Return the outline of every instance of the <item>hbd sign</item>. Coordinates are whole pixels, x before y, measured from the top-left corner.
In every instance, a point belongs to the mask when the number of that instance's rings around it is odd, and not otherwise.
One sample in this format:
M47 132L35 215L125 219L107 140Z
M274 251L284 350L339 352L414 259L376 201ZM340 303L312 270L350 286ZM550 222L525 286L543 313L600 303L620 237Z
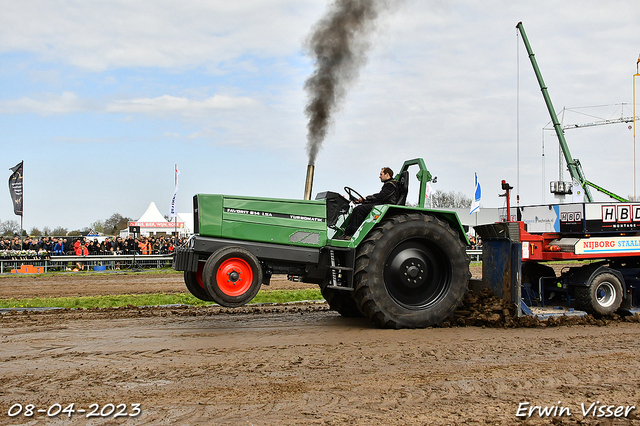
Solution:
M560 221L563 222L578 222L582 220L582 212L561 212L560 215Z
M634 205L623 204L619 205L602 205L602 221L605 223L615 223L640 222L640 205Z

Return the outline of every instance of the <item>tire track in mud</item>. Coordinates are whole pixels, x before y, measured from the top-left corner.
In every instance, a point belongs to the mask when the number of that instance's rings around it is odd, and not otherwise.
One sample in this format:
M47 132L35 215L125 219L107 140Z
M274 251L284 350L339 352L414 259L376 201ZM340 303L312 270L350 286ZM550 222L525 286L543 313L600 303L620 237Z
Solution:
M0 414L15 402L43 405L67 402L87 406L91 403L142 403L143 414L134 424L389 424L393 425L512 424L519 401L577 407L582 402L605 401L620 404L638 404L640 325L632 323L614 323L606 328L588 325L526 329L463 327L416 330L378 330L361 319L344 319L324 309L300 310L296 307L268 307L269 311L209 315L183 315L186 311L148 316L119 312L113 318L104 312L74 312L12 316L9 321L0 321L3 338L0 353L3 386L0 390ZM581 424L596 424L600 420L586 418ZM59 418L50 424L70 424ZM624 424L640 424L635 417ZM0 418L0 424L8 424L6 416ZM522 424L537 424L532 419Z

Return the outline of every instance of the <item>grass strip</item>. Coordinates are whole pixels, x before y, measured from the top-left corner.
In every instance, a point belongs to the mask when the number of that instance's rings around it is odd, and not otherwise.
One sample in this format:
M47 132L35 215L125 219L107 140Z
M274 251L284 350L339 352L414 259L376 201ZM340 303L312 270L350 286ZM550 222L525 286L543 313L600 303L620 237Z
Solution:
M102 276L125 275L165 275L169 274L178 275L182 275L183 271L177 271L171 268L153 268L136 271L126 269L116 270L110 270L103 272L96 272L91 270L74 272L63 270L64 271L55 270L55 267L50 267L47 273L31 274L13 274L9 273L9 269L16 269L14 268L5 268L3 274L0 274L0 279L16 279L25 278L56 277L64 276L75 277L87 277Z
M0 299L0 308L27 308L36 307L79 308L87 309L129 306L149 306L179 304L198 306L212 305L214 302L204 302L187 293L170 294L160 293L158 294L120 295L70 297L15 299ZM300 290L269 290L260 291L250 303L282 303L311 300L324 300L319 289L304 289Z

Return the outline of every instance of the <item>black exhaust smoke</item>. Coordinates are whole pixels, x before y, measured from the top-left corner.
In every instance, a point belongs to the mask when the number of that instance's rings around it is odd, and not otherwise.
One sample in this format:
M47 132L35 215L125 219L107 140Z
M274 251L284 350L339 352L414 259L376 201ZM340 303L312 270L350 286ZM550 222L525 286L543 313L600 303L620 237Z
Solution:
M309 96L309 101L305 109L305 113L309 119L308 125L307 148L310 166L314 165L319 150L326 136L331 117L337 106L345 97L347 86L357 78L361 67L366 63L366 53L370 46L369 37L374 31L374 24L380 12L386 10L394 0L335 0L329 7L326 13L314 27L313 31L306 42L306 47L315 61L316 69L303 85Z

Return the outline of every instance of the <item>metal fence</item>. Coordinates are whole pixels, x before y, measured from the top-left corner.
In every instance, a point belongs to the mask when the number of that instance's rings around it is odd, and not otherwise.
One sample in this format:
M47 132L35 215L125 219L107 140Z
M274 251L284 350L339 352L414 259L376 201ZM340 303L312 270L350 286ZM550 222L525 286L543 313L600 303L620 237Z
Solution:
M470 258L472 262L477 262L482 261L482 250L480 249L474 249L472 250L467 250L467 254Z
M82 264L83 270L93 270L97 271L104 270L129 269L138 268L166 268L171 266L173 256L168 254L163 255L103 255L81 256L52 256L44 258L32 258L14 259L4 258L0 259L0 273L9 273L13 270L18 270L24 265L30 265L34 267L44 267L44 272L55 271L72 271Z

